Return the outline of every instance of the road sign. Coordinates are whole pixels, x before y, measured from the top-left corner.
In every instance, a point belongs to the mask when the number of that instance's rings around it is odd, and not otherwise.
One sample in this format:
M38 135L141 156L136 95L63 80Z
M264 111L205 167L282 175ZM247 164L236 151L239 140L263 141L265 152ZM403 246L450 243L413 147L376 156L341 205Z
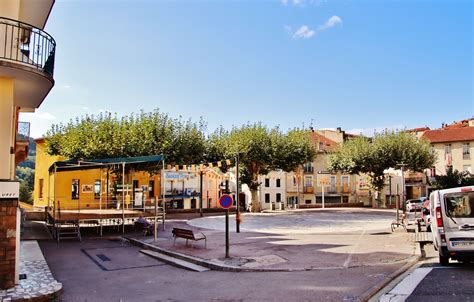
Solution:
M318 174L317 180L318 186L329 186L330 184L330 175L324 174Z
M219 202L222 208L227 209L231 207L233 203L233 200L231 196L227 194L224 194L220 197Z

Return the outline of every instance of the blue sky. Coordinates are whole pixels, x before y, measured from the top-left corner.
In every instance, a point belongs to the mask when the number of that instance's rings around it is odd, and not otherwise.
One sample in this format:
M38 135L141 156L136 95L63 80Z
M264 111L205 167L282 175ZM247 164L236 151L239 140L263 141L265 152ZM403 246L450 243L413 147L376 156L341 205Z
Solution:
M225 1L150 1L87 1L57 0L45 29L57 40L57 50L55 76L56 85L35 114L22 114L22 120L32 121L32 136L42 136L52 123L65 122L80 115L111 111L120 115L157 108L172 115L197 121L202 116L211 131L220 125L228 128L248 122L260 121L270 126L280 125L282 129L311 124L317 128L341 127L346 131L370 133L375 129L428 126L438 128L441 124L474 116L473 41L473 2L457 0L445 1L353 1L349 0Z

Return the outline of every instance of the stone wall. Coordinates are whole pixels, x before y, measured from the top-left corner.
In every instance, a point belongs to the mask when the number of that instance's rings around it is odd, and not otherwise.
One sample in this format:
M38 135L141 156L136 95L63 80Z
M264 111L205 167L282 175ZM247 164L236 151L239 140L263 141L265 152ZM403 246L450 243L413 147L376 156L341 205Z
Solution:
M0 202L0 289L6 289L15 286L16 254L16 245L17 237L16 239L17 215L18 202L16 199L12 200L8 199L2 199Z

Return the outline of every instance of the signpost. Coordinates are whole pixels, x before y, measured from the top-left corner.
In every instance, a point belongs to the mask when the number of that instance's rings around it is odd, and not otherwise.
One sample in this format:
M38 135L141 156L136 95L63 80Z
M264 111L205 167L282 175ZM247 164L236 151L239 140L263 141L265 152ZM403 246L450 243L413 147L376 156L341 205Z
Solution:
M233 200L231 196L227 194L224 194L220 197L219 202L222 208L225 209L225 228L226 236L225 234L226 244L226 258L229 258L229 209L232 205L233 204Z
M319 173L318 171L318 180L317 178L318 185L322 187L322 208L325 208L325 202L324 187L330 185L330 176L329 172L324 171L320 171Z

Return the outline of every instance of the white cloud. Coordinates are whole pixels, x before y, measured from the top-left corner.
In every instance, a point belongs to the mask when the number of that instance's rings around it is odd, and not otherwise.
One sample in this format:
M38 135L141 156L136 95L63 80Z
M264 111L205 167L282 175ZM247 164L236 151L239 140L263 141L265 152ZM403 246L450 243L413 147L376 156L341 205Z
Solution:
M342 27L343 22L341 18L339 16L333 15L335 16L330 17L324 24L319 26L318 29L319 31L323 31L327 29L331 28L337 25L341 25Z
M303 4L303 0L293 0L293 5L298 6Z
M315 35L315 31L311 29L306 25L302 25L293 35L293 38L302 38L307 39L311 38Z
M68 84L61 86L65 89L69 89L73 87L72 86Z
M288 0L281 0L281 2L283 5L287 5L288 4Z
M290 4L294 6L303 7L304 7L308 4L309 5L320 6L321 4L326 2L328 0L280 0L281 4L285 6L287 6Z
M330 17L324 24L319 26L314 30L309 27L310 26L304 25L300 26L293 34L292 29L292 27L288 25L284 25L285 31L290 34L291 34L293 38L298 39L302 38L307 39L314 37L318 32L321 32L338 25L342 25L343 21L341 20L343 19L338 16L334 15L335 16Z
M85 106L83 106L82 109L86 111L89 111L91 109L89 107Z

